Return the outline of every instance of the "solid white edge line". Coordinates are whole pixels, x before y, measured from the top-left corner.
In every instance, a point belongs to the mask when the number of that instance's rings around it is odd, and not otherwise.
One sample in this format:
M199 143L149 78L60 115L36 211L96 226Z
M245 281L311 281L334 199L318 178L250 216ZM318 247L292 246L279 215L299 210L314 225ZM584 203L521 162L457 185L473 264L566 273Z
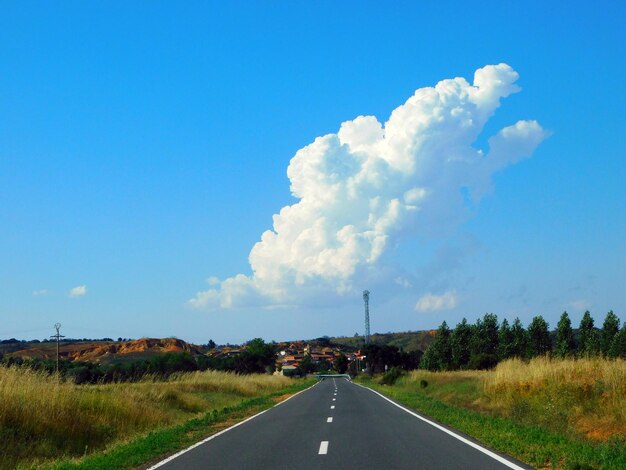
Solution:
M239 422L208 437L203 440L196 443L187 448L172 455L148 468L147 470L152 470L160 467L180 456L209 441L251 420L284 403L294 397L310 389L320 382L316 382L316 383L305 389L298 392L293 395L269 408L258 413Z
M320 455L326 455L328 451L328 449L329 441L321 441L318 453Z
M522 467L521 467L499 455L479 445L432 421L397 403L375 390L360 384L355 384L378 395L390 403L408 413L457 439L466 444L476 449L510 468L517 470L526 470Z

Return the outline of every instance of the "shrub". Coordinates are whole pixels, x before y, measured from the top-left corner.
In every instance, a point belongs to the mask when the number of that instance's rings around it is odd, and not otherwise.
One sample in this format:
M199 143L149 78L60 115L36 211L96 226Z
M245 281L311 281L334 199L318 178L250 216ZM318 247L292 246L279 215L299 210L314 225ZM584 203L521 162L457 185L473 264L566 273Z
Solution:
M485 370L494 368L498 362L498 357L494 354L490 354L481 353L471 356L468 366L469 369Z
M399 378L407 373L398 367L393 367L385 373L380 381L380 384L385 385L394 385Z

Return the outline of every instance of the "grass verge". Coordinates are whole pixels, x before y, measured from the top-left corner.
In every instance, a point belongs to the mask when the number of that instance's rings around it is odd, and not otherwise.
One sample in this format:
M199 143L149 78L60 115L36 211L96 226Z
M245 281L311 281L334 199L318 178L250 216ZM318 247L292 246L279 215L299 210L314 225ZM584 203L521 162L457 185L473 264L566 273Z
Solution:
M19 468L39 468L62 460L81 459L86 461L94 455L130 444L156 430L173 429L177 426L190 426L192 430L195 423L216 423L226 420L237 419L238 413L270 405L278 397L298 390L307 384L286 377L263 375L243 375L214 371L179 373L164 381L149 377L139 382L92 385L77 385L37 371L12 367L0 367L0 470Z
M310 386L314 381L301 381L287 387L283 390L259 397L246 400L235 406L226 407L219 411L215 410L199 418L194 418L180 425L156 430L144 436L126 443L118 444L103 452L80 459L68 459L43 468L50 470L67 470L71 469L92 470L129 469L148 466L209 436L263 410L270 408L287 395L293 394Z
M598 379L587 377L581 387L587 391L580 396L572 392L580 376L575 374L564 376L557 372L565 367L563 363L551 364L540 364L547 376L534 380L532 387L521 369L522 364L506 364L498 371L470 371L435 373L419 371L399 379L394 386L381 385L377 379L359 378L361 383L439 422L452 427L478 440L488 447L510 455L537 468L592 469L626 469L626 441L619 424L625 403L616 400L626 389L616 386L614 396L608 389L607 383L595 386L599 395L595 399L584 384ZM610 434L602 430L603 439L595 439L593 434L581 433L574 425L598 415L612 416L602 428L613 430ZM557 408L554 401L546 400L540 401L541 397L558 395L557 386L566 398ZM591 364L599 374L608 367L621 369L622 363L612 365ZM507 386L503 385L506 368L516 369L515 379L512 375L506 377ZM583 416L581 410L585 403L588 408L605 406L603 410L593 409ZM516 393L512 384L518 379L525 385ZM536 375L539 368L538 364L530 364L530 370ZM508 389L511 407L504 405L510 402L503 389ZM551 420L546 419L546 413L553 413ZM567 405L571 409L567 415L564 410ZM614 408L605 409L613 402ZM551 380L556 376L558 381Z

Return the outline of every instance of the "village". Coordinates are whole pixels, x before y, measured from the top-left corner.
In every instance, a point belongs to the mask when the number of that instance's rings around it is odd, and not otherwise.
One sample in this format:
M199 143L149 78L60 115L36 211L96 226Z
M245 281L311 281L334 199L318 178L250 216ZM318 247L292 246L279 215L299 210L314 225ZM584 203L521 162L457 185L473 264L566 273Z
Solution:
M275 370L274 374L288 376L299 376L311 373L321 373L329 371L334 371L340 373L349 373L354 375L365 368L365 361L366 357L361 349L357 349L331 344L323 338L311 341L299 340L291 342L285 342L273 343L276 351ZM245 346L217 346L210 354L217 357L235 357L245 351Z

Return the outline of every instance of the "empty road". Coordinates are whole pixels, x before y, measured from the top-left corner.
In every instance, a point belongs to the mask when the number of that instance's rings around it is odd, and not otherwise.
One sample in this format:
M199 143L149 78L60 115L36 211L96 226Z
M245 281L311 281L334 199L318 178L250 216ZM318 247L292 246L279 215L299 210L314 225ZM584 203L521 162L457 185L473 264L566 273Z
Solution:
M478 470L530 468L508 457L497 455L460 436L456 437L402 409L377 393L341 378L330 378L240 425L218 435L195 447L151 468L165 470L216 469L472 469Z

